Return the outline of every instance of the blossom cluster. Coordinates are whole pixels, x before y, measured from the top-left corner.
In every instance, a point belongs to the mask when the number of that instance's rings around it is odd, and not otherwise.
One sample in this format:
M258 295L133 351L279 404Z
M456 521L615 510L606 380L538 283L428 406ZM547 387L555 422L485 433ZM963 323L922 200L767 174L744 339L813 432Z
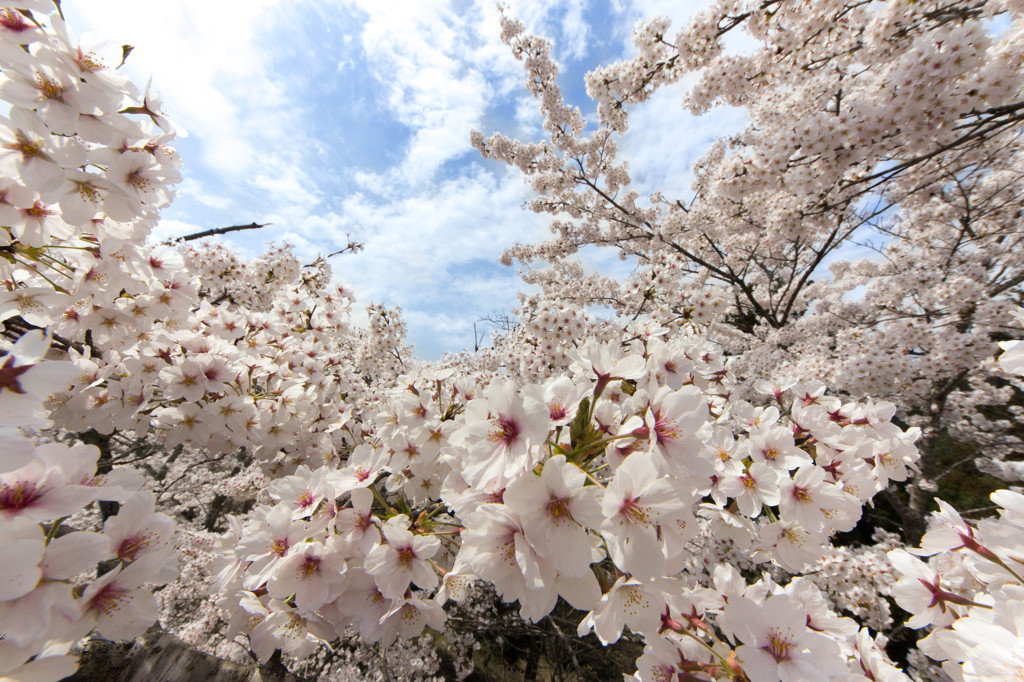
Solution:
M998 510L998 516L973 523L967 521L948 503L938 499L939 511L932 515L929 529L916 549L892 549L887 555L901 576L890 592L898 605L910 614L907 626L931 631L918 642L919 649L934 660L942 662L942 669L954 680L970 681L1011 679L1024 669L1024 577L1021 549L1024 544L1024 494L1009 490L999 490L990 495ZM999 363L1006 371L1017 374L1024 373L1019 342L1006 342Z
M106 638L121 639L140 635L157 620L157 606L148 586L173 580L176 575L174 545L175 524L168 516L155 512L155 496L142 488L143 478L129 467L115 467L102 474L96 468L101 453L94 445L61 443L30 436L49 426L44 402L47 396L64 388L77 371L71 363L44 359L50 342L39 331L24 334L3 357L0 384L0 437L4 446L0 460L0 532L5 550L0 562L0 674L6 679L59 679L75 672L77 660L68 654L69 648L93 629ZM121 503L119 512L105 519L101 533L78 529L63 523L92 502L101 500Z
M519 261L544 288L544 300L583 307L608 303L625 315L666 302L676 317L688 304L710 287L727 307L714 316L707 333L737 357L736 374L753 380L787 376L816 379L853 398L873 397L899 403L903 422L921 427L922 476L915 482L901 522L919 538L933 480L943 475L940 443L949 438L983 447L977 468L1012 482L1024 475L1012 456L1023 444L1014 426L1016 408L993 410L984 406L1010 404L1021 381L998 370L992 360L1008 330L1008 317L1020 298L1024 272L1017 229L1022 194L1020 105L1024 88L1020 68L1024 19L1018 2L810 2L723 0L703 8L678 28L661 17L637 25L632 56L588 73L587 91L597 104L597 120L589 123L562 98L550 42L529 34L524 23L504 16L502 38L524 66L526 86L536 98L545 129L541 141L475 133L472 141L483 155L518 168L535 191L530 208L551 215L553 238L537 244L517 244L505 253L504 262ZM629 142L631 116L671 85L683 86L682 107L698 116L727 105L747 115L741 130L715 140L694 167L692 188L666 187L642 195L618 149ZM669 285L634 287L599 278L567 278L534 273L567 272L585 246L598 246L637 260L642 281L665 275ZM742 37L743 51L727 49L731 38Z
M364 638L388 642L443 623L443 602L461 597L472 580L493 583L504 602L518 601L522 617L535 622L550 613L559 597L586 614L579 633L594 630L604 644L618 640L624 627L651 639L659 636L663 613L714 610L697 575L679 576L692 562L693 543L703 525L730 541L757 564L776 564L796 574L819 557L832 534L854 528L864 504L893 480L904 480L917 458L915 429L906 432L892 424L893 404L846 403L825 394L823 385L759 385L766 399L759 405L731 397L734 380L720 353L699 336L681 336L667 342L656 337L623 344L587 342L571 353L568 370L541 383L517 382L504 375L472 386L453 379L450 371L426 370L404 378L344 466L302 467L269 485L275 504L260 509L225 535L220 605L236 612L235 624L264 659L277 647L297 656L355 626ZM845 628L842 671L860 660L853 630ZM788 600L751 602L750 609L774 609ZM823 610L826 601L808 581L804 589ZM703 571L706 581L730 568L720 563ZM753 658L740 656L738 665L756 665ZM701 670L718 664L700 657Z
M529 70L552 144L522 145L497 136L476 145L530 174L540 210L595 218L556 221L554 244L513 248L515 258L550 257L553 267L523 274L542 294L522 297L518 324L487 349L426 364L411 358L399 310L369 304L365 329L349 323L353 292L335 281L324 257L305 265L283 244L248 262L216 243L151 245L144 242L179 177L172 128L153 93L137 89L76 42L48 2L27 0L0 12L0 95L12 108L0 124L0 278L0 320L13 345L0 360L0 532L10 550L0 561L0 675L56 680L75 669L69 648L93 629L106 638L132 637L154 622L158 608L147 586L174 580L176 554L193 589L162 591L159 603L192 642L215 631L267 660L277 650L301 659L353 634L385 644L443 628L453 601L473 601L471 586L489 585L528 622L542 621L561 599L578 613L578 633L611 645L629 631L645 642L635 679L902 680L878 632L892 623L881 596L896 571L904 575L892 593L915 627L934 627L921 648L957 679L993 679L1019 668L1021 497L997 492L1001 518L970 525L944 503L918 555L935 555L928 566L878 532L874 547L832 547L834 536L853 530L877 495L927 465L919 449L943 422L927 411L899 420L894 396L934 400L948 415L961 398L936 392L934 382L983 365L985 377L1020 372L1022 352L1010 343L998 370L990 332L1007 321L1013 274L1000 274L985 288L979 284L1006 262L1000 225L1013 213L1014 173L986 169L958 174L959 195L944 184L902 200L889 255L905 254L922 233L935 258L956 261L957 276L865 263L836 266L832 283L808 282L843 221L858 220L847 202L836 218L813 212L825 190L866 174L898 125L907 129L899 153L914 155L951 141L949 123L969 107L994 107L1018 86L1005 71L1016 48L992 43L971 15L933 25L900 2L878 11L857 4L838 14L823 36L788 3L720 3L698 17L673 46L661 20L639 28L637 61L591 75L602 124L589 139L580 112L562 103L549 45L506 18L503 36ZM655 196L644 206L615 157L615 136L628 122L623 106L698 67L704 77L686 101L697 112L718 101L751 105L759 129L713 148L697 178L697 206ZM785 85L797 93L802 61L847 68L882 52L893 62L877 79L865 71L850 91L897 92L906 110L880 112L800 91L823 106L797 130L769 104ZM559 258L582 244L639 238L670 246L640 253L644 266L622 285ZM708 35L741 24L774 48L746 59L728 57ZM949 227L980 198L987 209L960 226L972 249L949 249ZM174 549L174 520L156 509L158 501L192 527ZM973 395L1004 402L1010 389L981 381ZM116 446L140 456L139 471L113 465ZM75 524L95 502L103 525L91 531ZM922 73L948 78L941 93L919 88ZM869 311L898 312L892 323L873 325ZM845 296L871 276L864 302ZM237 512L214 543L224 507ZM820 141L839 134L861 137L835 147ZM820 329L828 315L860 322ZM844 30L866 24L859 47ZM760 273L737 279L764 252ZM588 312L598 300L612 309L606 318ZM209 583L220 611L197 593ZM173 600L201 603L191 613Z

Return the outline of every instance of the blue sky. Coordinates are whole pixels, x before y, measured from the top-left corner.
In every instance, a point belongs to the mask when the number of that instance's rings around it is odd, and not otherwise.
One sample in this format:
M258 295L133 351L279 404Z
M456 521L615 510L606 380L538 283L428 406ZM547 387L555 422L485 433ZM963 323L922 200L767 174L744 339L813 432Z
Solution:
M545 239L548 220L520 207L531 195L519 172L480 158L469 142L470 131L501 132L522 139L540 140L540 114L523 85L524 72L499 39L497 11L492 0L345 1L339 0L64 0L63 7L71 29L89 44L107 42L107 55L119 54L123 42L136 46L125 67L140 87L151 77L171 117L190 133L176 143L185 163L178 199L165 213L156 236L169 238L208 228L256 221L273 225L258 232L246 232L228 240L242 254L255 257L269 240L291 243L304 263L345 246L347 233L366 245L363 253L332 258L335 276L355 288L358 309L370 301L401 306L417 355L429 359L472 346L474 320L513 308L520 285L515 269L498 264L499 253L514 242ZM509 13L522 19L530 30L554 41L563 93L594 122L594 107L585 94L583 76L593 67L631 55L630 33L638 19L668 14L675 26L705 3L646 0L509 1ZM631 130L619 144L639 190L687 196L692 165L715 136L737 130L744 118L735 111L694 120L681 110L681 88L675 86L635 111ZM630 270L612 251L584 253L586 268L622 276Z

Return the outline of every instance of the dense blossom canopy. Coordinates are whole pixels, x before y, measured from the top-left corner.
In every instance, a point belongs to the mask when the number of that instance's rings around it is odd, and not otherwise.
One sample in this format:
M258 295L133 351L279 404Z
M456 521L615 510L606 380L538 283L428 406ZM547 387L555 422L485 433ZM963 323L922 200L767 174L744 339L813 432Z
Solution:
M559 216L551 243L513 248L509 258L551 260L550 268L526 272L542 297L522 297L521 324L484 350L425 365L409 356L399 312L371 304L365 329L349 324L353 293L333 281L325 258L303 266L285 245L247 262L215 242L151 244L145 240L180 177L171 124L153 93L139 90L76 41L49 2L26 0L0 11L0 95L12 108L0 122L0 316L9 345L0 361L0 518L0 675L12 679L60 679L77 668L72 648L92 631L108 640L135 637L159 619L187 640L221 653L310 657L353 634L384 645L448 627L449 614L487 584L526 621L539 624L563 602L578 614L576 634L610 645L627 636L644 643L635 680L908 680L886 653L891 598L925 634L907 662L924 675L941 668L956 680L1003 680L1024 672L1023 495L1006 489L992 494L999 515L972 524L942 501L914 550L879 530L872 546L832 546L836 536L857 529L879 494L930 470L932 440L942 428L994 439L1002 426L981 407L1008 403L1024 366L1020 342L1003 340L1023 276L1017 261L1021 5L1010 4L719 2L701 14L670 43L662 20L638 28L636 59L593 72L587 85L599 104L599 127L586 139L580 113L563 105L548 44L505 18L504 39L524 62L551 139L529 144L476 136L481 151L522 168L539 194L533 207ZM738 137L718 142L698 168L693 199L638 198L615 154L615 139L628 125L627 107L696 69L702 77L685 102L696 113L722 102L749 108L752 125ZM589 277L566 257L585 244L615 245L644 266L631 283ZM869 227L887 236L882 259L833 264L831 279L814 281L827 256ZM722 53L719 38L741 25L765 47L744 57ZM1012 476L1011 437L1002 434L990 468ZM613 300L617 318L592 319L586 305ZM999 39L990 27L1010 16Z

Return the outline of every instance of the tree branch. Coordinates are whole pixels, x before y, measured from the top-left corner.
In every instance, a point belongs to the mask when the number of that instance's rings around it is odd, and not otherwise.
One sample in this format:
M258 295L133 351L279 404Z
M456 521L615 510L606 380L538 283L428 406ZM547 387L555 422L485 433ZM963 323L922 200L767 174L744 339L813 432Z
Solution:
M258 224L254 222L247 225L238 225L219 228L215 228L195 233L174 239L173 241L181 242L201 239L206 237L224 234L237 231L259 229L267 226L271 224Z

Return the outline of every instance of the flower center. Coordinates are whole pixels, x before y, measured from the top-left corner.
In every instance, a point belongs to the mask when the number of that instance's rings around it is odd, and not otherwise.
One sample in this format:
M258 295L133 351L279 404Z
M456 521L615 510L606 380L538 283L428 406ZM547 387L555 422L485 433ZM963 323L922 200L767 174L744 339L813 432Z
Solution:
M406 546L398 549L399 564L404 568L409 567L415 557L415 552L411 546Z
M639 503L639 498L624 499L620 506L620 514L624 519L628 523L640 525L650 525L647 509Z
M306 509L313 505L314 498L310 490L306 489L301 494L296 501L299 508L302 509Z
M34 28L29 24L21 13L14 9L4 9L0 11L0 27L17 33Z
M507 446L511 445L516 439L520 432L519 426L514 419L504 416L500 416L492 420L495 427L491 432L489 436L490 440L497 440L502 442Z
M147 547L151 544L151 534L141 533L127 538L123 540L118 549L117 556L121 559L127 561L134 561L138 553Z
M42 497L42 490L37 488L35 483L26 481L17 481L12 485L4 484L0 489L0 510L7 511L20 511L30 506L37 500Z
M679 435L674 421L661 417L660 412L655 412L655 421L654 430L659 441L672 441L678 439Z
M273 538L270 546L271 552L279 557L283 557L291 545L286 537L281 537L279 538Z
M792 493L792 498L796 501L807 504L811 502L811 497L807 489L799 486L794 486Z
M568 414L565 407L560 400L556 399L548 403L549 415L552 420L560 420L566 418Z
M548 503L547 508L547 513L549 517L557 521L562 521L570 518L570 513L568 500L563 498L551 498Z
M40 75L36 75L37 88L44 98L59 101L63 101L63 87L56 81Z
M120 589L112 584L108 584L99 590L89 602L89 609L99 611L108 616L120 608L121 604L128 600L129 594L127 590Z
M300 574L308 577L319 573L319 568L321 561L321 557L311 556L307 556L300 567Z
M778 662L786 661L791 659L793 650L795 647L792 635L788 637L783 635L777 628L770 628L768 635L768 644L761 648L769 653Z

